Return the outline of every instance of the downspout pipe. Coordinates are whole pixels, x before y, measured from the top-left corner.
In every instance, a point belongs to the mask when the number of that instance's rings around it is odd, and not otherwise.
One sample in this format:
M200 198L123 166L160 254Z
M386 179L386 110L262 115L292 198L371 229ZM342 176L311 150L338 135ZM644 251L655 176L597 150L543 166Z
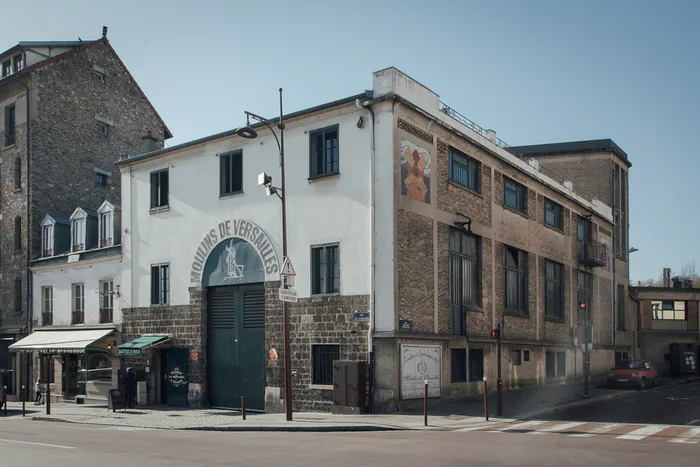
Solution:
M613 225L612 234L612 244L613 254L611 255L612 261L613 285L612 283L613 295L613 308L612 312L613 316L612 323L613 327L612 331L613 335L613 345L616 352L618 343L618 310L617 301L619 298L617 293L616 270L616 257L621 252L617 250L616 226L620 223L620 217L619 214L617 218L618 222ZM619 209L619 204L617 198L616 181L616 172L613 164L613 170L611 171L613 199L613 221L615 221L615 217L614 213Z
M369 389L371 413L374 413L374 379L373 375L374 371L373 364L374 359L373 350L373 334L375 326L375 307L376 281L375 270L376 268L375 239L376 226L375 213L375 115L369 101L363 103L358 99L356 101L356 108L369 112L371 136L370 155L370 163L369 167L370 173L370 244L371 256L370 281L371 285L370 300L370 312L369 329L367 334L370 381Z

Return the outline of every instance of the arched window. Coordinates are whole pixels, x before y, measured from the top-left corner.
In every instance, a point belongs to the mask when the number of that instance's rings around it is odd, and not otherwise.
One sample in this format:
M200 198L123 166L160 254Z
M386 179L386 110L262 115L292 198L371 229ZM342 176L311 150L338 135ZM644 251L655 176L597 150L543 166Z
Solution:
M22 220L21 216L16 216L14 222L14 246L17 251L21 250L22 244Z
M14 184L14 188L17 189L21 188L22 169L21 164L21 160L19 157L15 159L15 171Z

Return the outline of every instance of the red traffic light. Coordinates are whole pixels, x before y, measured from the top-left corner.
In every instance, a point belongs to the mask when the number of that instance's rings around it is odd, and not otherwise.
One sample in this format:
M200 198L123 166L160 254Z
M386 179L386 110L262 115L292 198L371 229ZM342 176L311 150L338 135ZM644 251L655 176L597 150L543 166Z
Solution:
M499 336L500 331L497 329L495 329L491 331L491 338L497 339Z

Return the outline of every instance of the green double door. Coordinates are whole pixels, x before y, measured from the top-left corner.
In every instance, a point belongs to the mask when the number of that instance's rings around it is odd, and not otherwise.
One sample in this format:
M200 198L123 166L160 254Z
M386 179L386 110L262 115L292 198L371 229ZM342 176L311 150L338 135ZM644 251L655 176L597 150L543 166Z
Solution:
M214 407L241 408L241 396L245 397L246 409L264 410L265 370L265 292L263 284L210 287L208 298L208 388L210 405Z

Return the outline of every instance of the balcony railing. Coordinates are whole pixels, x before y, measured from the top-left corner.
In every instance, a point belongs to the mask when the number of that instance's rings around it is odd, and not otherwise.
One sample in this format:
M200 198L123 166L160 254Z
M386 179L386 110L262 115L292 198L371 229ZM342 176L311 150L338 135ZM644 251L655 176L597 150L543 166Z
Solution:
M485 129L481 127L477 124L442 102L440 102L440 111L453 118L471 129L480 135L485 138L490 139L489 135ZM500 147L505 149L510 146L499 138L495 138L495 144Z
M74 252L83 251L84 249L84 244L74 244L72 248L73 253Z
M101 239L100 240L100 247L106 247L113 246L113 239L111 238L103 238Z
M73 311L72 314L72 324L84 324L84 311Z
M594 240L585 240L587 241L578 240L578 259L580 264L591 267L602 267L607 265L607 250L606 245Z
M677 331L688 331L688 321L684 320L651 320L652 325L651 330Z
M51 312L42 312L42 325L46 326L48 325L52 325L53 323L53 313Z
M111 308L101 308L100 311L100 322L101 324L106 323L112 323L113 321L113 309Z

